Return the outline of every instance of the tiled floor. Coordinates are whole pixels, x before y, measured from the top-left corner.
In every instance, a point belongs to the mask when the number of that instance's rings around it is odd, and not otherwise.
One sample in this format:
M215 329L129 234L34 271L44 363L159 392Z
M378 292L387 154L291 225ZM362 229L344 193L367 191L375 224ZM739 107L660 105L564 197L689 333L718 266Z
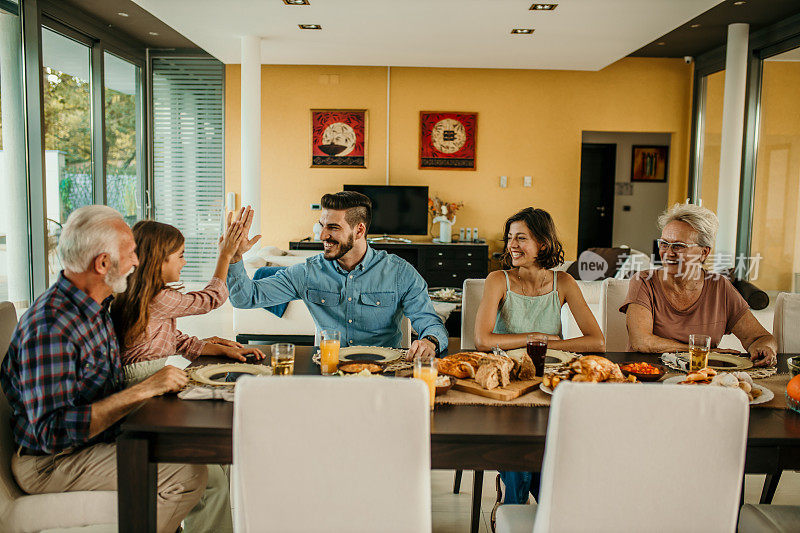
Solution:
M462 479L462 488L459 494L452 494L454 471L432 471L432 512L434 533L461 533L469 531L473 476L471 472L465 472ZM785 505L800 505L800 473L792 471L783 472L773 503ZM495 482L496 472L486 471L484 477L481 509L483 518L480 528L481 533L489 531L489 518L495 499ZM758 503L764 479L762 475L747 475L745 482L745 503Z

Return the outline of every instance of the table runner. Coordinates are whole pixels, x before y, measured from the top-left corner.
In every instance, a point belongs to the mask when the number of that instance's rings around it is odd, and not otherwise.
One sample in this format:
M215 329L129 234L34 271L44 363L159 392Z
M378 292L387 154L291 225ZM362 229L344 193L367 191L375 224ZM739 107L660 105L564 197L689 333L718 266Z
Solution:
M510 401L502 401L476 395L462 391L450 390L444 395L436 397L435 404L440 405L478 405L501 406L519 406L528 407L549 406L551 401L551 395L543 392L537 389ZM775 395L774 399L766 403L752 406L752 408L770 408L783 409L787 407L785 399L785 392L788 381L792 378L789 374L777 374L768 378L755 380L755 383L770 389ZM681 374L673 373L668 373L664 379Z

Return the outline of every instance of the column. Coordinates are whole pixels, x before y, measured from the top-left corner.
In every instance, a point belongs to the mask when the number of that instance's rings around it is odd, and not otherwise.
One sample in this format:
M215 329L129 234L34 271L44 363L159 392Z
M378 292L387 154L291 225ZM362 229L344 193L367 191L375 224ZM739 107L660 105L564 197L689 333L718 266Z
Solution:
M749 24L735 23L728 26L721 146L717 213L720 226L716 239L714 269L719 270L734 266L734 256L736 249L742 154L744 127L747 77Z
M8 300L22 307L27 307L30 296L27 201L27 186L24 103L22 77L20 24L18 17L0 12L0 93L2 97L2 150L0 160L0 175L3 193L0 207L3 211L1 233L5 233L6 245L5 258L8 289Z
M241 77L241 206L251 205L256 211L250 234L251 236L261 233L260 224L261 174L261 38L254 36L244 36L242 40Z

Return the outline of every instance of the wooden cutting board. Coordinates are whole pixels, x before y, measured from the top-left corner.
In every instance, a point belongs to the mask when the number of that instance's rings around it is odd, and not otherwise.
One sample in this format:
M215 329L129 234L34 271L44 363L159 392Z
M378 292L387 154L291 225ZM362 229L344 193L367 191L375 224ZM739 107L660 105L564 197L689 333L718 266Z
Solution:
M507 387L497 388L490 390L485 389L478 384L474 379L456 379L453 389L478 395L502 401L510 401L538 387L542 380L541 376L531 380L519 381L512 381Z

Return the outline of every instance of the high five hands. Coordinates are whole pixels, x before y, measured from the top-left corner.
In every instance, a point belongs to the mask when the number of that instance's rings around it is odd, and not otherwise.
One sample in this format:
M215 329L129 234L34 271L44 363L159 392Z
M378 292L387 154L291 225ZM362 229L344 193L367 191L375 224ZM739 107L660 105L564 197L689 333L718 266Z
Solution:
M261 237L261 235L257 235L251 239L248 239L249 233L254 217L254 210L249 206L240 208L234 217L229 216L227 222L226 233L230 230L232 226L241 226L241 231L242 235L237 249L232 256L230 263L235 263L241 261L244 254L252 248Z

